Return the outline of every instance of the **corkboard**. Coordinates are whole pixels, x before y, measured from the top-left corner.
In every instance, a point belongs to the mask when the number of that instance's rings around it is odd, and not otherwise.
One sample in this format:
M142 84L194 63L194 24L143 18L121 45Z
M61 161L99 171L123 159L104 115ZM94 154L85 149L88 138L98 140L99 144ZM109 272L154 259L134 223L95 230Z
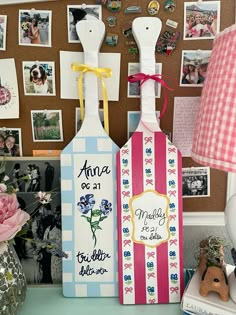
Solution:
M22 132L23 156L32 156L32 150L46 150L50 149L61 150L69 143L75 134L75 108L79 106L79 101L60 99L60 79L59 50L76 51L82 51L81 44L68 43L66 14L68 5L75 5L84 3L84 1L70 1L60 0L58 1L29 4L7 5L0 6L0 14L6 14L8 18L7 39L7 50L0 52L0 58L15 58L19 88L20 102L20 118L13 120L0 120L0 127L21 128ZM147 9L148 1L138 0L126 1L122 0L122 11L111 14L117 16L117 25L112 28L108 27L106 19L111 13L104 7L102 11L102 16L106 26L106 31L119 34L118 46L111 47L103 43L100 52L121 52L121 60L120 95L119 102L109 102L110 137L121 147L127 140L127 112L140 110L140 101L136 98L127 98L127 86L128 62L138 62L139 58L128 53L127 39L122 34L122 26L140 16L148 16ZM33 7L39 10L52 10L52 48L18 46L18 17L19 9L25 9L29 10ZM162 31L170 29L164 24L168 18L178 22L177 30L182 33L176 49L170 56L162 54L156 54L156 61L162 63L162 73L175 78L179 83L182 50L193 50L200 49L207 50L212 48L212 40L183 41L183 14L184 0L176 0L177 6L175 13L168 13L161 7L158 16L164 22ZM31 61L39 60L50 61L55 61L56 81L56 96L47 97L43 96L39 97L25 96L23 88L22 65L24 60ZM33 142L31 130L31 121L30 110L41 110L46 109L62 109L64 142ZM184 199L184 211L224 211L227 179L226 173L211 169L211 197ZM172 132L173 122L173 104L175 96L200 96L202 88L187 88L177 86L173 92L169 94L167 111L161 121L161 128ZM233 24L235 19L234 0L221 1L221 30ZM133 5L140 5L143 13L135 14L124 14L124 8ZM183 167L199 166L189 158L183 158ZM161 98L156 101L156 109L160 110L164 100ZM96 1L87 0L85 4L95 4ZM159 1L162 7L164 1Z

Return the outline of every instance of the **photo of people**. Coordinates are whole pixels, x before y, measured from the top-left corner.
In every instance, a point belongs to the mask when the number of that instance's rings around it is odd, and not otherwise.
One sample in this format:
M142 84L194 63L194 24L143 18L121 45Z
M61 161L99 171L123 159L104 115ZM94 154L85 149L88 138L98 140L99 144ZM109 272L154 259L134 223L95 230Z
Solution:
M203 86L206 76L208 63L209 63L211 52L211 50L195 50L191 51L182 51L182 62L181 67L180 82L180 86L191 87L196 87Z
M55 142L63 141L62 117L62 115L61 110L32 110L31 113L32 132L33 136L33 140L36 142L48 141Z
M78 43L80 42L76 29L76 23L82 20L102 19L102 10L101 5L88 5L82 4L84 5L68 5L67 8L67 15L68 35L68 42L71 43Z
M209 197L210 195L210 168L208 167L194 167L190 168L183 168L182 171L182 184L183 198L192 197Z
M6 50L6 36L7 20L7 16L5 15L0 15L0 50Z
M220 1L206 1L202 2L198 1L199 2L184 2L184 39L188 40L205 39L213 39L218 32L220 28Z
M23 69L23 75L24 91L25 95L42 96L42 95L47 96L52 96L56 95L55 88L55 62L40 61L34 62L36 61L25 61L22 63Z
M51 47L51 11L42 10L38 11L33 9L31 10L19 10L19 45L22 45Z
M0 156L13 156L11 157L18 156L22 156L22 148L21 133L21 129L19 128L0 128Z
M140 97L140 90L139 85L140 87L140 82L138 81L136 82L128 82L128 90L127 88L128 93L128 97L133 98L138 97L136 98ZM139 63L128 63L128 74L129 76L140 72L140 67ZM155 83L155 94L156 98L160 98L161 90L161 89L158 83L156 81ZM155 66L155 73L158 74L162 74L162 63L156 63Z
M8 181L17 191L17 197L20 208L30 214L30 219L24 227L24 231L21 235L14 238L16 251L21 262L26 278L28 284L61 284L62 280L62 259L63 255L61 244L61 207L60 184L60 158L31 158L33 157L21 158L8 157L0 159L0 166L4 160L4 168L1 167L0 177L9 177Z

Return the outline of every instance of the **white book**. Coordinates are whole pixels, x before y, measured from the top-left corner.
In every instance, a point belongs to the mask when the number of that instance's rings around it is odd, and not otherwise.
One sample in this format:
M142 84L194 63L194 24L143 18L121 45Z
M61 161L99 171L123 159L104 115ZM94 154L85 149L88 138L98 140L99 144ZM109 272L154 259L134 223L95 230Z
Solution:
M215 292L210 292L207 297L201 296L199 292L201 277L199 270L197 269L194 274L187 287L186 288L182 298L181 305L182 310L188 314L192 314L215 315L231 315L236 314L236 304L230 299L226 302L222 301L219 295ZM226 270L228 275L234 270L234 266L231 265L227 265Z

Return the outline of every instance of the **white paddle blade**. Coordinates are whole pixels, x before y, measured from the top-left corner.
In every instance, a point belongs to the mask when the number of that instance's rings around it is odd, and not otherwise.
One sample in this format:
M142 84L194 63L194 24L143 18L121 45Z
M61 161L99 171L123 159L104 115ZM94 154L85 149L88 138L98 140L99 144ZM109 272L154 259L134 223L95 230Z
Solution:
M76 25L76 30L79 38L83 47L84 51L99 51L103 41L105 34L105 24L100 20L81 20L83 21L79 21Z
M132 24L132 32L139 49L141 48L139 47L155 47L156 43L161 31L162 25L162 23L160 19L156 17L141 17L134 19L134 20Z

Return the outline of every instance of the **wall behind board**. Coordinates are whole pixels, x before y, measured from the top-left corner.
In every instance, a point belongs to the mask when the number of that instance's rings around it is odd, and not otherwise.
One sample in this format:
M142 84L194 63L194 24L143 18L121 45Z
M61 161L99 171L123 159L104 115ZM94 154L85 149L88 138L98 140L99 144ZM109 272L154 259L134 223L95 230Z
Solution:
M0 5L0 14L8 15L7 40L7 51L0 51L0 59L9 58L15 58L20 98L20 119L0 120L0 127L21 128L22 134L23 156L32 156L32 150L61 150L69 143L75 134L75 108L79 106L79 100L60 99L60 75L59 50L74 51L83 51L80 43L68 43L67 28L67 5L82 4L86 1L57 0L59 1L10 5ZM118 102L109 102L110 137L121 147L127 140L127 112L140 110L140 100L136 98L127 98L127 88L128 62L139 62L139 55L132 55L128 52L127 39L122 34L122 27L127 23L140 16L148 16L147 7L149 1L137 0L122 1L122 11L112 14L103 6L102 13L102 18L106 26L106 31L115 33L119 35L118 44L114 47L108 46L104 41L100 52L121 52L120 94ZM163 21L163 30L174 30L164 25L168 18L179 23L177 29L181 34L180 39L177 43L177 47L171 55L156 53L156 62L162 63L162 73L175 79L179 82L181 67L181 56L182 50L211 50L213 40L193 40L189 41L183 40L184 0L176 0L177 7L174 13L167 12L161 7L157 16ZM31 10L32 6L37 10L52 10L52 47L42 47L18 46L18 19L19 9ZM48 61L55 61L56 85L56 96L49 96L33 97L24 95L22 71L22 64L24 60L31 61L39 60ZM64 142L33 142L31 127L31 110L41 110L46 109L62 109ZM211 196L203 198L184 198L184 211L224 211L226 194L227 175L223 172L211 169ZM201 96L201 87L181 87L177 85L173 92L168 93L168 104L166 112L160 123L162 129L172 132L173 122L174 97L195 96ZM234 0L221 0L221 14L220 31L231 25L235 22ZM142 13L134 14L124 14L125 7L138 4L142 9ZM106 18L111 15L117 16L117 25L111 29L107 24ZM183 167L199 166L190 158L183 158ZM156 101L156 109L160 111L163 103L163 92L162 97ZM96 4L96 1L87 0L85 4ZM162 6L164 1L159 1Z

